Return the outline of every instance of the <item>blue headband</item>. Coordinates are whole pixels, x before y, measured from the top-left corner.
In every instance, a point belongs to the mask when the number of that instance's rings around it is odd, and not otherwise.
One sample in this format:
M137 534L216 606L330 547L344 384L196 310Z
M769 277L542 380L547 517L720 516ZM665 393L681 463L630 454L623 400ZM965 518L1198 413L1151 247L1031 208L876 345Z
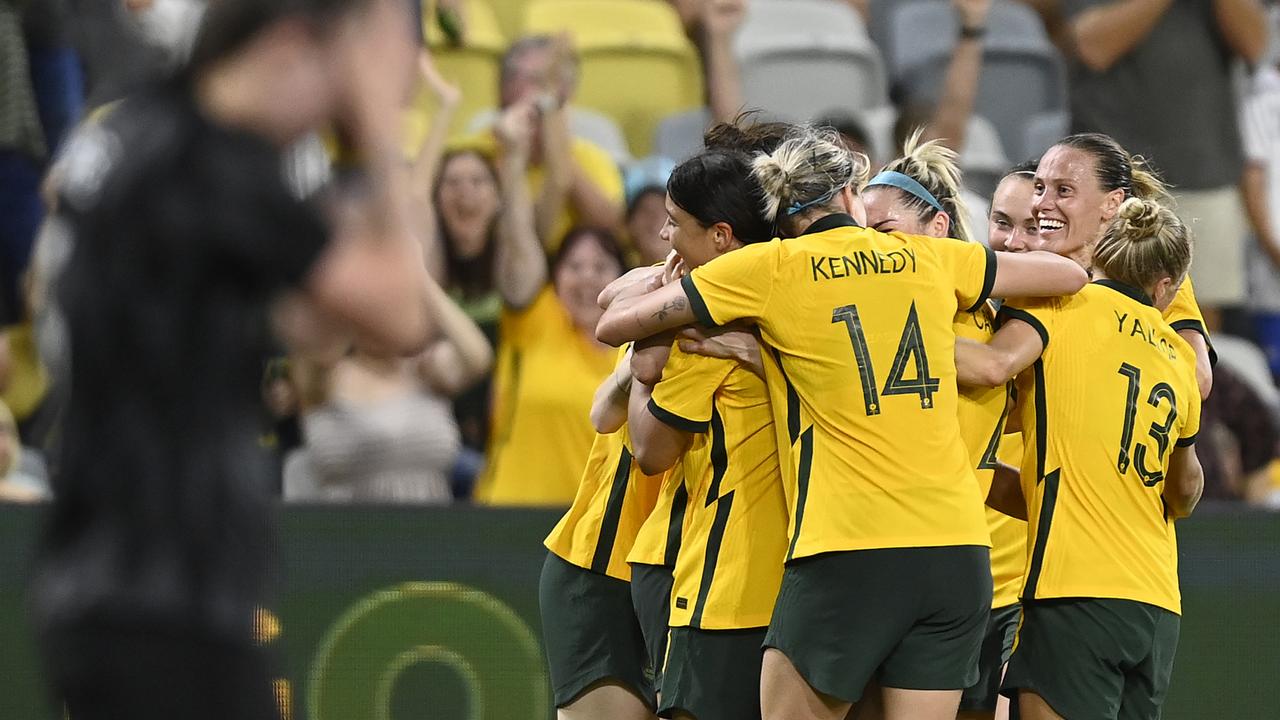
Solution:
M797 202L788 207L785 212L787 216L792 216L812 206L824 203L830 200L844 188L842 186L808 202L802 203Z
M888 186L900 189L918 198L937 210L941 212L946 212L935 196L916 180L902 173L894 171L886 171L879 174L867 183L867 187L876 186Z

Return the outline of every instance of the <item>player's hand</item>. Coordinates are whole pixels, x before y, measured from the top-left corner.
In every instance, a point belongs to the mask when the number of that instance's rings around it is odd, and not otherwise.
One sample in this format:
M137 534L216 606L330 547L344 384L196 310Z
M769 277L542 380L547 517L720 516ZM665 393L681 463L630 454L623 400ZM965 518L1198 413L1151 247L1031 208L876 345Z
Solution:
M679 280L688 274L688 270L684 260L675 250L670 251L662 269L662 286L670 284Z
M734 360L762 378L764 374L760 340L753 327L737 324L731 324L718 329L710 330L698 328L687 328L678 335L678 345L681 350L687 353L723 359Z
M956 9L963 27L975 28L984 27L991 7L991 0L952 0L953 5Z
M663 286L663 267L653 266L648 266L631 270L606 286L599 295L597 301L601 308L607 309L617 300L646 294Z
M740 27L745 19L746 11L746 0L705 0L701 9L701 25L711 37L722 38L732 36Z
M459 86L451 83L442 76L435 65L430 51L425 48L419 52L418 63L418 69L420 78L437 99L441 108L454 109L459 105L462 99L462 92Z

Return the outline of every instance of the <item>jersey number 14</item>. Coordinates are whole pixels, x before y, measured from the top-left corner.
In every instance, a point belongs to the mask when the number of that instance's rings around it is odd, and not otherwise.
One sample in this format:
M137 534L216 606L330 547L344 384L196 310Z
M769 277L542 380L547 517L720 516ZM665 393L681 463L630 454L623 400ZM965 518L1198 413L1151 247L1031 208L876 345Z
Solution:
M843 323L847 329L852 345L861 381L866 415L871 416L881 414L880 396L903 395L918 395L921 409L933 409L933 396L940 388L940 379L931 376L915 303L912 302L887 381L882 390L878 390L878 385L860 315L856 304L834 308L832 315L832 324ZM914 364L914 378L906 378L908 364Z

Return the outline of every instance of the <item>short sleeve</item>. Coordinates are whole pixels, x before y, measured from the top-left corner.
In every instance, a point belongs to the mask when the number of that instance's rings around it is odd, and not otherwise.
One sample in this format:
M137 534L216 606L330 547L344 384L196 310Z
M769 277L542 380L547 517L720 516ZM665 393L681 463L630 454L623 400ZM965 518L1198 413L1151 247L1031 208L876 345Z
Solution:
M683 353L678 348L673 348L661 381L654 387L648 408L655 418L676 429L691 433L707 432L712 413L715 393L735 367L734 361Z
M713 327L741 319L755 319L763 316L777 279L782 240L774 240L768 243L753 244L720 256L694 270L691 274L681 280L696 319L704 326Z
M1191 357L1192 369L1189 375L1190 384L1189 391L1188 415L1177 442L1177 447L1188 447L1195 444L1200 428L1202 403L1194 369L1194 356Z
M1036 298L1007 303L1000 309L997 319L997 325L1001 326L1009 320L1019 320L1026 323L1036 330L1046 350L1048 349L1054 323L1057 314L1061 306L1062 301L1057 298Z
M954 283L959 308L967 312L975 312L989 297L994 285L997 262L995 253L988 247L979 243L954 240L929 238L927 242L931 247L935 248L943 265Z
M1163 318L1175 332L1191 331L1200 334L1204 339L1210 354L1211 364L1216 364L1217 356L1210 336L1208 332L1194 292L1194 287L1191 279L1188 275L1175 295L1174 299L1162 314Z
M1247 160L1257 163L1264 163L1268 161L1265 145L1265 104L1260 96L1255 95L1248 98L1243 105L1240 115L1240 126L1243 149Z

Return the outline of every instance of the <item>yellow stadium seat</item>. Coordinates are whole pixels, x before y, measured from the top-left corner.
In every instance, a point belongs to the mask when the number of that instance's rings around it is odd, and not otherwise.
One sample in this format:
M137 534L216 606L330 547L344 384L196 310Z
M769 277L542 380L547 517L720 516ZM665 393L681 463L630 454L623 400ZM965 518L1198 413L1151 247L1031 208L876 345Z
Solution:
M527 6L530 4L530 0L490 0L499 26L504 36L509 40L513 40L521 35Z
M702 76L695 48L687 39L674 8L661 0L533 0L528 7L524 30L525 34L569 32L581 59L581 78L574 104L609 114L624 130L633 154L640 158L650 152L654 130L662 117L703 105Z
M426 43L442 76L462 89L462 100L450 126L450 135L462 133L470 116L497 105L498 78L500 58L507 45L488 0L465 0L463 7L464 36L461 46L450 45L435 19L435 2L424 3L424 30ZM436 105L430 91L423 87L414 102L406 120L406 147L411 150L419 146L436 111Z

